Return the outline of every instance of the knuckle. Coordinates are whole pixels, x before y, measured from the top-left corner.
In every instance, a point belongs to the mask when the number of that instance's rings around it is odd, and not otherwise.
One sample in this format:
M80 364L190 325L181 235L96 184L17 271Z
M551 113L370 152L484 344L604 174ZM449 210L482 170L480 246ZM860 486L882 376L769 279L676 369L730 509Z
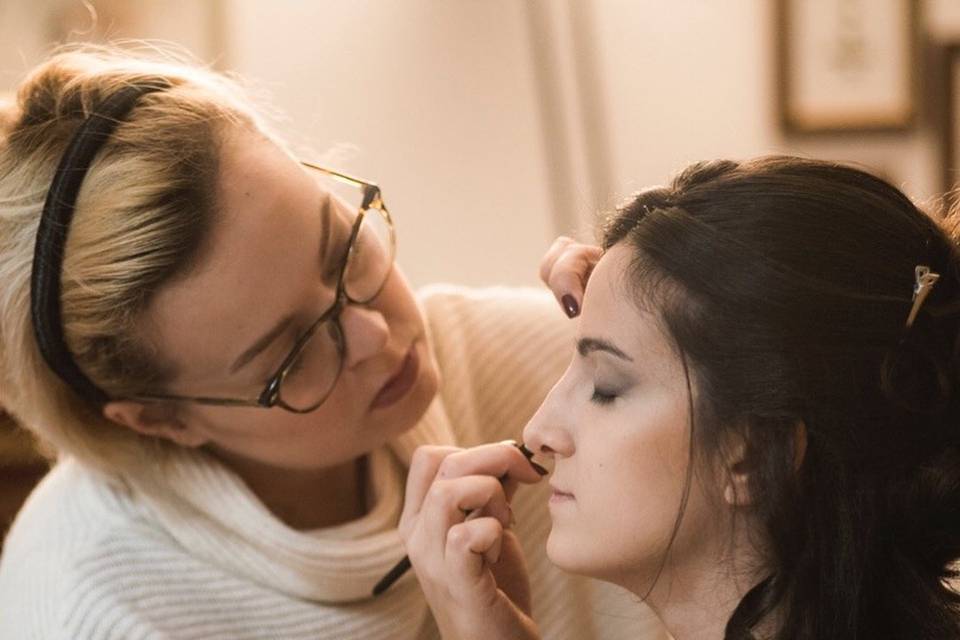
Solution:
M446 456L440 463L438 470L438 477L442 478L455 477L461 474L458 473L459 465L457 460L451 456Z
M436 469L450 454L456 451L454 448L437 445L420 445L414 451L411 457L411 468L426 470Z
M484 525L489 528L490 532L498 536L502 535L504 530L504 526L502 522L495 518L488 518Z
M482 476L480 481L483 485L488 494L491 499L497 499L504 496L503 486L499 479L492 476Z
M453 487L449 483L441 482L434 482L428 491L426 499L432 503L446 505L453 501L454 497Z
M438 447L431 445L422 445L416 448L411 458L411 467L416 467L418 468L428 464L436 458L438 454Z
M552 289L561 289L569 278L567 272L561 269L555 269L549 276L547 283Z
M461 524L457 524L450 528L447 535L447 547L452 550L461 551L469 547L472 538L469 528Z
M569 271L578 267L583 262L583 254L575 248L570 248L558 259L556 267L559 270Z

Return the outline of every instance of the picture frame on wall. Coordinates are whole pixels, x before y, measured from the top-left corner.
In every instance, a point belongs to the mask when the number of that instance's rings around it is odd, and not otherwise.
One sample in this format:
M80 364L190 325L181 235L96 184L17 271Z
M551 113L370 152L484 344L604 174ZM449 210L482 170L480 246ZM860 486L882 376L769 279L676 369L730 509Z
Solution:
M944 195L944 206L949 207L956 206L958 195L955 191L960 187L960 43L944 47L942 58L942 78L940 85L942 92L940 108L940 133L939 138L941 145L941 190Z
M905 130L913 125L917 107L915 70L918 57L918 9L916 0L776 0L777 78L779 114L782 128L789 133L820 133Z

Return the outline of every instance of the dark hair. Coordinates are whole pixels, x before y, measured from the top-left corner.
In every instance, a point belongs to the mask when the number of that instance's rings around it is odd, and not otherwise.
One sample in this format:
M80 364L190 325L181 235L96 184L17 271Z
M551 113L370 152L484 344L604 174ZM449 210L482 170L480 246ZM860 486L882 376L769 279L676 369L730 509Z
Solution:
M789 157L769 157L740 163L725 160L693 164L666 186L642 191L606 223L603 246L626 242L637 251L628 274L638 304L655 309L689 371L699 396L691 422L698 453L710 458L733 429L745 440L752 517L763 527L771 579L740 603L727 628L727 638L750 638L750 626L775 609L778 639L960 638L960 596L947 584L960 551L960 257L951 235L891 185L863 171L841 165ZM906 329L917 264L941 275L911 328ZM795 463L798 424L805 427L806 447L799 469Z

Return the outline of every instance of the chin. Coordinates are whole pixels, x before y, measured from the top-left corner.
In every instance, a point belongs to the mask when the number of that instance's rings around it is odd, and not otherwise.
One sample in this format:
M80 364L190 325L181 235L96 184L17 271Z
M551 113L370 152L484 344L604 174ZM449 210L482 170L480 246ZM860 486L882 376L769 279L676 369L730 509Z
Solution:
M581 537L560 534L554 526L549 535L546 545L546 555L555 566L565 572L610 582L621 584L620 578L624 571L624 562L618 556L611 556L608 550L604 549L601 536L590 535Z
M581 575L589 575L589 565L584 555L584 550L589 549L589 544L579 544L568 536L559 533L555 524L546 542L546 554L550 561L560 569L566 572Z
M425 340L421 340L418 346L421 365L417 381L407 399L411 404L410 412L416 415L415 424L422 416L437 394L440 382L439 367L432 349Z

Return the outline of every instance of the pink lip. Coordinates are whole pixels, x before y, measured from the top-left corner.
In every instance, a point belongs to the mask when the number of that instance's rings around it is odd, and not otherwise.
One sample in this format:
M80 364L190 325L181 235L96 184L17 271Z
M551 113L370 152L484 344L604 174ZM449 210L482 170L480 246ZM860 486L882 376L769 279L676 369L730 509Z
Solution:
M371 405L372 409L384 408L393 404L402 398L413 386L417 378L419 370L419 359L415 343L411 347L396 373L387 381L377 394Z
M553 492L549 500L551 504L552 503L558 503L575 500L575 496L570 493L564 492L551 485Z

